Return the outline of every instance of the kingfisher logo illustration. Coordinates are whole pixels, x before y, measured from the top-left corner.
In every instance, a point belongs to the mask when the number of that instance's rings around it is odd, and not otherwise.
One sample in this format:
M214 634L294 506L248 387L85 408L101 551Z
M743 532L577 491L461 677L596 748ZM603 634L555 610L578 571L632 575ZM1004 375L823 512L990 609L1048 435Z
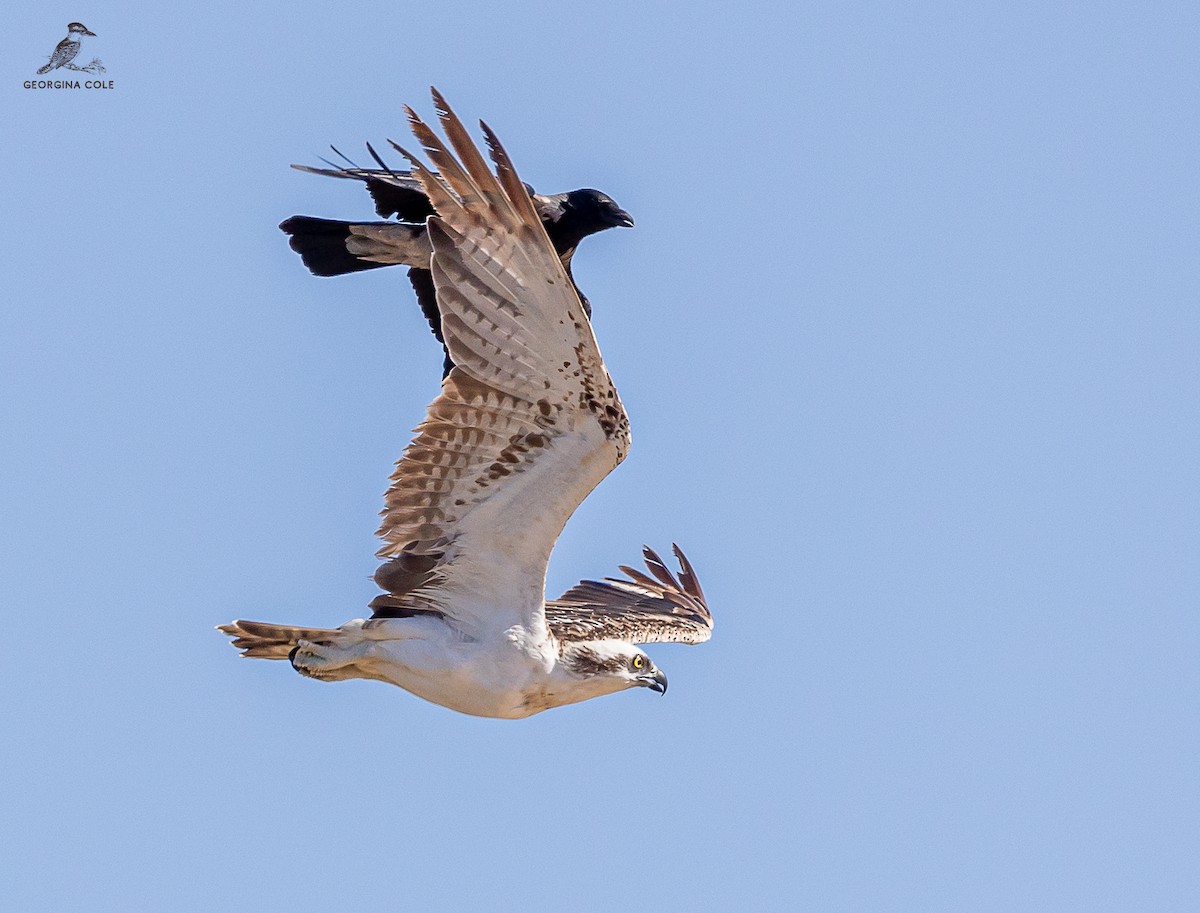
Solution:
M106 73L106 68L99 57L93 57L85 63L87 56L83 52L85 40L98 38L96 34L79 21L68 23L66 30L67 34L56 46L45 64L37 69L37 75L42 76L52 74L53 78L42 80L28 80L24 82L24 89L111 89L115 86L113 80L80 79L71 75L79 73L96 75Z
M50 58L48 63L37 70L38 75L42 75L59 68L66 68L70 70L93 73L104 73L106 70L99 58L95 58L89 63L83 66L77 65L75 61L80 53L85 36L96 37L95 33L79 22L70 22L67 27L67 36L59 42Z

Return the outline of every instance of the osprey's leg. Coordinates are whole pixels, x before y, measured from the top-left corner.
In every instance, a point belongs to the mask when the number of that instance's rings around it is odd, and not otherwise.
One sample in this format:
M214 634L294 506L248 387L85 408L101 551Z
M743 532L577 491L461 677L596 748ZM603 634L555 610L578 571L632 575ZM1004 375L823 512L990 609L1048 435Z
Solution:
M338 681L372 676L367 668L371 660L387 657L386 645L390 642L433 639L444 640L448 631L441 618L425 617L398 619L355 620L340 627L336 638L318 643L301 639L288 656L293 668L302 675L324 681Z
M288 657L294 669L302 675L324 681L336 681L359 677L353 665L373 646L370 642L366 642L344 646L330 643L318 644L301 639L290 653Z

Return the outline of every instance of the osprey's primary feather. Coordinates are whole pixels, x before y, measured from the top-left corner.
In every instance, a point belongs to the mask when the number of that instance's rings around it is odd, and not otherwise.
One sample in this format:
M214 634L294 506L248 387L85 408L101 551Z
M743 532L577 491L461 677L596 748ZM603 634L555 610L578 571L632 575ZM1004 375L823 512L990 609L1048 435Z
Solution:
M679 547L674 545L674 552L682 567L678 579L655 552L647 547L643 552L645 563L653 577L626 566L620 567L629 579L607 578L603 581L582 581L555 600L545 603L547 622L553 635L561 641L582 641L600 639L618 639L640 644L657 642L700 643L709 639L712 628L712 618L694 571Z
M389 592L373 601L374 616L329 631L242 621L221 627L249 657L290 658L297 671L325 681L359 677L388 681L441 705L480 716L516 717L640 685L665 692L666 678L634 643L665 641L697 643L708 638L713 623L694 572L680 550L677 578L651 550L645 552L648 574L622 567L629 579L582 583L550 603L544 597L547 562L562 527L585 497L625 457L630 443L628 419L604 364L583 305L527 191L494 133L484 125L495 174L436 89L433 97L449 146L409 109L410 125L437 173L405 151L435 213L427 219L430 263L445 341L455 365L396 467L384 502L378 583Z
M423 184L413 171L391 169L369 143L367 149L380 167L368 170L357 166L321 168L298 165L292 167L310 173L363 182L375 203L376 213L385 220L394 217L400 221L370 222L350 222L297 215L282 222L279 227L289 235L289 243L314 275L331 276L394 265L409 265L409 278L421 309L438 341L444 344L434 286L429 270L431 247L424 222L435 211ZM525 188L572 283L571 260L579 243L587 236L615 227L633 227L633 219L606 194L596 190L584 189L552 195L537 194L527 183ZM447 349L443 373L448 374L453 362ZM585 312L590 316L590 304L580 292Z

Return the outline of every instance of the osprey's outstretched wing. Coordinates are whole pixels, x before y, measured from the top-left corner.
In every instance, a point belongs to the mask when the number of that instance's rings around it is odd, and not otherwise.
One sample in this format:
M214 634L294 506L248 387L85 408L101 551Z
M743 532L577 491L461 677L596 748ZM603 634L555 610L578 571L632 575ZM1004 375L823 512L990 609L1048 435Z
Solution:
M546 605L547 622L552 633L561 641L586 641L604 639L617 639L639 644L656 642L701 643L711 636L713 621L703 593L692 567L678 546L672 546L681 568L679 576L674 576L656 553L647 547L642 551L650 576L624 565L620 569L629 579L608 578L604 581L583 581Z
M455 365L393 473L379 534L386 543L377 554L388 559L375 577L390 593L373 604L379 617L435 608L470 634L524 625L536 637L545 637L544 582L549 555L564 523L593 488L624 458L630 442L628 419L606 370L583 306L514 167L493 133L483 124L496 170L495 176L440 93L433 97L453 151L409 109L412 129L439 172L435 175L405 150L437 214L427 221L433 253L431 265L446 344Z

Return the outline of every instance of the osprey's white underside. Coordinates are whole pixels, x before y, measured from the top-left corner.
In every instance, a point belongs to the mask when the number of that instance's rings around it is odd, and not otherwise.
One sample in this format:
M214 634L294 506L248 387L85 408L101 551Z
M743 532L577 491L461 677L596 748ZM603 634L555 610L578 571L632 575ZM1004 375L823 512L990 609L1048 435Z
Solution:
M514 626L488 642L466 639L443 620L431 617L398 619L355 620L343 626L334 642L317 645L302 640L292 662L298 670L314 678L331 682L359 677L390 683L428 701L469 715L510 719L524 718L550 708L570 704L633 687L634 681L607 676L579 677L557 668L557 650L552 642L538 638L521 625Z

